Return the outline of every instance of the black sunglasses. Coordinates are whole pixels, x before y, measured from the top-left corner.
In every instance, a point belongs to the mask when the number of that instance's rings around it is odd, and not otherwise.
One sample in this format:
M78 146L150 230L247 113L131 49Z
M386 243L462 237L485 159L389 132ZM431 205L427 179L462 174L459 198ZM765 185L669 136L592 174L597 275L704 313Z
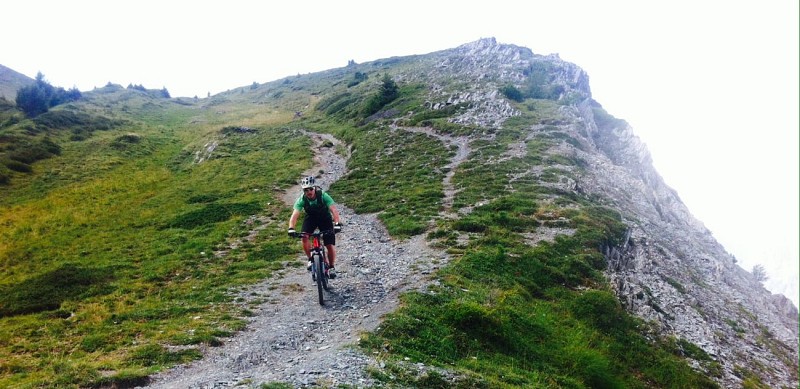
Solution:
M314 190L314 188L312 187L310 188L304 188L303 191L305 192L309 192Z

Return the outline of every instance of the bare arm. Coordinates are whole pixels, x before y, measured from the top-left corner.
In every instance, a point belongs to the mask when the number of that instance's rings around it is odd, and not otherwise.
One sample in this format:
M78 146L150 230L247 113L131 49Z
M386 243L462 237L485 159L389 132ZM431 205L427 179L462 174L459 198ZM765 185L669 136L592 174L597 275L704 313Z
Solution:
M291 216L289 220L289 227L290 229L294 229L298 220L300 213L300 211L293 209L292 215Z
M333 222L337 224L340 223L340 218L339 213L337 209L334 205L332 205L328 207L333 217Z

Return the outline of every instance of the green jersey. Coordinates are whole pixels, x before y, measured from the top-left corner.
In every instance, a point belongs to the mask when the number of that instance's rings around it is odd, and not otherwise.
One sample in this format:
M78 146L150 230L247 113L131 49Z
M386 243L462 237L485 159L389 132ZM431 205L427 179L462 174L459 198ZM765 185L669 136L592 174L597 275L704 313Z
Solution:
M303 193L295 202L293 208L296 210L304 210L307 214L319 212L323 210L327 211L330 206L334 204L334 201L331 196L319 189L316 189L317 196L313 200L309 199Z

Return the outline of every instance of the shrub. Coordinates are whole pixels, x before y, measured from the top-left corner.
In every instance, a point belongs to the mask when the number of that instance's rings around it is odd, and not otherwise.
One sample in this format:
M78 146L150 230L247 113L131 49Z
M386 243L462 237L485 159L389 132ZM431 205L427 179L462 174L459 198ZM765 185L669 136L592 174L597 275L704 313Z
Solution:
M115 138L111 145L112 148L119 150L125 149L132 145L140 143L143 138L139 135L134 133L130 133L122 135Z
M189 198L186 202L190 204L203 203L210 203L214 202L220 198L220 196L215 194L199 194L201 195L196 195Z
M367 80L368 76L366 73L356 72L354 75L354 79L349 82L348 81L347 88L357 85L363 81Z
M753 266L752 270L752 274L756 281L761 282L763 282L762 283L768 279L764 266L760 264L758 264Z
M127 87L127 89L136 90L144 92L147 92L147 90L143 85L139 84L133 85L135 84L129 84Z
M191 349L171 352L159 345L152 344L139 347L138 349L134 350L128 360L134 364L144 366L154 366L159 365L174 364L191 361L201 358L202 354L197 350Z
M38 144L30 145L26 145L27 147L16 150L8 155L8 158L20 162L27 164L30 164L38 160L45 159L61 153L61 147L49 140L42 140Z
M68 110L58 110L48 112L34 119L34 123L40 128L51 129L57 129L80 128L88 131L101 130L108 130L114 128L123 124L123 121L114 120L99 116L92 116L88 114L80 112L75 112Z
M378 93L367 100L364 110L365 116L369 116L377 112L385 106L399 97L399 89L396 83L386 74L384 74Z
M0 317L40 312L57 309L63 301L74 298L106 292L107 285L111 277L107 270L81 267L75 264L68 263L57 268L14 284L7 284L0 287Z
M21 109L28 117L33 118L48 111L48 109L57 105L80 99L82 94L75 87L67 91L60 87L56 88L44 80L43 74L41 72L37 74L35 83L21 88L17 91L16 101L17 107Z
M467 232L475 232L473 233L484 232L487 228L486 223L472 217L466 217L461 219L454 222L453 227L456 230Z
M295 252L294 248L282 243L269 242L259 246L257 250L249 252L248 256L248 260L255 261L266 261L271 262L293 253Z
M560 357L564 359L562 363L567 366L574 366L574 374L573 378L577 378L584 383L586 387L593 388L624 388L625 386L621 380L615 376L615 372L612 364L607 357L597 350L589 348L577 348L573 349L568 349Z
M54 112L49 112L45 115L40 116L34 119L34 123L39 127L47 128L51 129L68 128L76 126L84 126L88 125L90 120L88 115L84 113L77 113L70 111L61 110Z
M177 217L174 220L167 224L167 228L175 228L192 229L206 225L225 221L235 215L247 215L254 214L261 210L261 206L256 203L244 203L218 204L212 203L198 210L192 211Z
M416 113L406 122L406 125L413 126L419 123L425 123L422 125L429 126L433 124L430 120L450 117L457 113L458 110L466 107L467 103L459 103L461 104L449 105L437 110L428 110Z
M575 299L571 305L571 310L575 317L590 324L602 332L607 333L622 328L621 324L625 315L617 299L611 292L596 290L588 290Z
M16 100L17 106L30 118L35 117L47 111L49 108L47 92L35 84L21 88L17 91Z
M337 115L341 117L344 117L348 115L343 115L345 109L353 105L358 101L359 98L350 93L343 93L322 99L315 107L315 110L323 112L328 115Z
M600 129L607 129L624 126L627 123L623 120L617 118L610 114L602 108L597 107L593 107L593 113L595 121Z
M513 350L516 342L510 331L505 328L505 324L484 307L474 302L454 302L443 309L445 322L458 331L455 335L456 345L460 352L465 356L469 351L480 350L491 350L509 352Z
M501 88L501 93L505 96L511 100L518 102L522 102L524 99L522 92L512 85L507 85Z
M28 173L32 172L32 168L29 164L11 159L6 160L2 163L11 170L24 173Z
M141 140L141 136L137 134L133 133L129 133L129 134L122 135L116 138L114 142L125 143L139 143Z

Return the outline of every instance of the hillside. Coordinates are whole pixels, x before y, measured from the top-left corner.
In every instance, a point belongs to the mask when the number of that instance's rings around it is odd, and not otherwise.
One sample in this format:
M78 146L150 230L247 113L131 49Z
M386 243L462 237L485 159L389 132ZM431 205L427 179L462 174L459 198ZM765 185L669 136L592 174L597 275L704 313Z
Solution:
M33 79L0 64L0 98L4 98L12 102L16 99L17 90L24 86L35 83Z
M0 327L0 387L125 387L177 383L218 387L368 386L399 387L798 387L798 313L785 297L770 295L753 275L741 269L652 168L648 151L624 120L615 118L592 99L588 75L576 65L484 38L458 47L424 55L390 58L243 87L204 99L168 99L155 93L109 85L30 120L9 106L0 112L0 175L7 178L0 186ZM346 229L341 241L343 274L327 307L315 305L297 242L285 236L288 205L302 173L317 174L344 210ZM163 373L166 367L197 361Z

